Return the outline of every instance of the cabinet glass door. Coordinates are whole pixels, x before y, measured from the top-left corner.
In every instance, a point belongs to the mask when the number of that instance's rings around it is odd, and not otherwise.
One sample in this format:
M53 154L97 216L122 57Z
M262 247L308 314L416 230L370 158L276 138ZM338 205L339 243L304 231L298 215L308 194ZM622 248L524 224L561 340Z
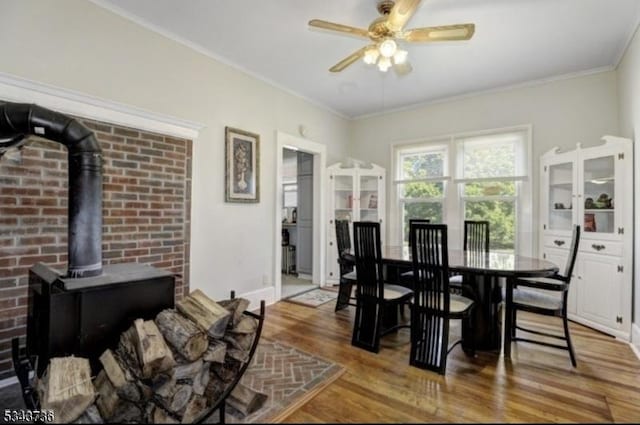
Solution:
M548 222L550 230L571 230L573 220L572 215L573 210L576 206L573 204L574 182L573 178L574 174L574 162L567 162L550 165L549 167L548 214Z
M335 180L334 187L334 216L335 220L346 220L353 221L354 195L354 177L346 175L333 176Z
M362 221L379 221L380 216L378 208L379 202L379 184L378 186L379 176L373 176L361 175L359 185L360 190L359 197L359 219Z
M614 198L616 181L615 180L615 159L614 155L611 155L588 159L585 159L583 163L583 172L584 186L583 191L584 213L583 224L585 232L591 232L613 234L615 227L615 209Z

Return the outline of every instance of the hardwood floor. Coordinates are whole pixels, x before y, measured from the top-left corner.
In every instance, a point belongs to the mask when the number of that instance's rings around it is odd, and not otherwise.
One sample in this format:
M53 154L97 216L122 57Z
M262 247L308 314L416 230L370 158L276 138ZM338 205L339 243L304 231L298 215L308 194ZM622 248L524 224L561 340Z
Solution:
M347 372L284 420L289 423L366 422L370 423L487 422L640 422L640 362L627 344L577 324L571 324L571 330L577 355L578 367L573 369L566 351L518 342L513 345L511 362L497 354L480 352L474 359L467 358L458 346L449 355L446 377L408 365L408 344L392 347L383 347L377 355L351 346L351 331L354 310L353 306L334 314L334 303L327 303L316 309L285 302L269 306L262 336L288 344L343 365ZM561 330L560 319L534 317L523 313L518 320Z

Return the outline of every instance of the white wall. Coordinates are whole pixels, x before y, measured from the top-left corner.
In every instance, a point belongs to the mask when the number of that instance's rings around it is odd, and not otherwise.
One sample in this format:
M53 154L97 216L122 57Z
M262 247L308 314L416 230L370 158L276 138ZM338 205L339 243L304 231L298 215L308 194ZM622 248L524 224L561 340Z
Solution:
M3 0L0 9L0 72L187 120L198 122L206 126L194 144L191 264L191 288L201 288L215 298L227 297L230 289L236 289L239 294L261 289L273 283L273 263L275 194L276 130L296 134L301 123L309 130L309 139L328 146L328 162L335 162L346 156L349 122L338 116L159 35L84 0L31 1ZM254 205L224 203L224 126L232 126L261 135L261 172L260 203Z
M640 31L637 31L618 68L618 89L620 126L621 136L633 139L635 144L640 133ZM640 150L634 145L634 185L635 201L634 226L635 230L634 253L634 323L632 331L632 341L640 350L640 291L637 286L640 281L640 238L638 234L640 227L640 218L638 214L640 210Z
M353 142L351 154L356 158L376 163L384 167L391 173L391 143L463 132L508 127L524 124L531 124L533 137L532 147L534 231L534 252L538 251L537 234L538 224L537 220L539 189L539 156L555 146L572 150L579 141L584 147L600 143L600 139L604 134L618 135L618 108L616 90L616 71L609 71L573 78L537 84L526 87L514 88L469 97L356 120L351 129ZM393 190L391 183L396 176L389 175L387 193ZM386 208L388 217L391 202Z

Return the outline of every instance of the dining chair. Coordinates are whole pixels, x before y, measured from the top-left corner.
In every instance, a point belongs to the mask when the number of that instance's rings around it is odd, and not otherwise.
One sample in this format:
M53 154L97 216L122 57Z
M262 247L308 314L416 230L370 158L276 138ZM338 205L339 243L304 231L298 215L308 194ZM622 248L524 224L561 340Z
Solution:
M412 225L410 230L413 240L412 253L414 280L414 297L411 309L411 336L410 365L420 368L432 370L445 375L448 354L455 346L462 342L462 337L449 346L450 320L465 320L469 330L469 335L473 335L473 316L474 300L451 293L449 287L449 269L447 236L447 225L417 223ZM473 357L475 349L472 337L467 353Z
M505 300L505 333L504 354L505 358L510 358L511 348L511 341L522 341L561 349L568 350L573 368L577 364L568 326L567 311L567 301L569 287L576 259L580 238L580 225L574 225L571 245L565 269L563 274L557 274L544 278L509 278L503 296ZM523 327L517 324L517 311L523 311L542 315L560 317L563 322L564 334L561 335ZM534 340L517 336L517 330L533 334L565 341L565 345L555 344L540 340Z
M339 289L336 301L335 311L339 311L349 306L355 306L355 298L354 291L356 280L356 273L354 269L355 265L353 261L345 257L351 250L351 243L349 229L349 220L335 220L336 239L338 254L338 263L340 268Z
M472 256L483 256L488 255L490 239L489 222L486 221L464 220L464 233L463 248L466 254ZM450 277L450 284L454 291L460 293L464 279L463 275L455 275Z
M413 286L413 270L408 270L400 273L400 283L405 286L412 288ZM409 229L411 229L412 224L417 223L423 223L427 224L430 223L430 219L418 219L414 218L409 220ZM409 230L408 245L410 252L413 244L412 239L412 234Z
M414 292L406 287L384 283L380 233L380 222L353 222L354 232L353 236L357 279L356 290L356 311L352 339L352 345L374 352L379 351L381 337L408 325L399 321L399 314L412 298Z

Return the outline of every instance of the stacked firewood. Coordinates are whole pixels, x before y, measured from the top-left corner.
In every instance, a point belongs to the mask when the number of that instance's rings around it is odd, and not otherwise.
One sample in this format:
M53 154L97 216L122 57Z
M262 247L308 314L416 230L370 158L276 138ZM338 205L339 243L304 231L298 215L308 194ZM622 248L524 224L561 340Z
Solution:
M248 299L238 298L216 302L197 289L176 305L176 309L167 309L159 313L154 320L137 319L121 336L117 347L105 351L99 358L103 368L92 381L89 360L75 357L53 358L37 386L41 409L53 409L56 422L97 423L105 422L120 423L190 423L199 419L215 405L249 359L251 349L259 324L257 319L243 313L249 304ZM238 410L246 413L256 409L256 403L264 402L265 396L239 384L229 400Z

